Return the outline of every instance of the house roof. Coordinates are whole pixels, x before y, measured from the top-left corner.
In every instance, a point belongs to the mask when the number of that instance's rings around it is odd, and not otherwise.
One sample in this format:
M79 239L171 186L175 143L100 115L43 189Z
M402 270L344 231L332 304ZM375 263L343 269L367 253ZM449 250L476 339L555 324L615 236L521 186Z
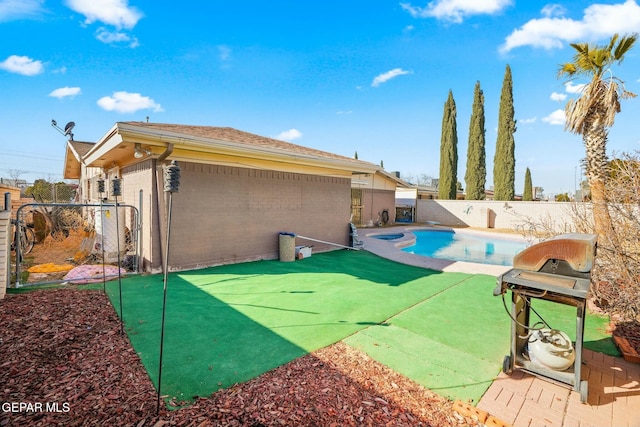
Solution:
M133 157L136 144L155 158L170 159L255 168L264 168L289 171L311 168L310 173L334 174L343 176L347 172L373 172L380 168L377 165L328 152L311 148L250 133L227 127L219 127L139 122L118 122L98 141L89 147L85 146L74 147L70 140L67 152L74 155L65 157L65 170L73 171L74 167L67 164L75 160L84 162L85 166L108 168L114 165L125 166L144 160Z
M378 172L377 173L396 183L397 187L402 188L409 188L411 184L409 184L394 173L392 173L388 172L381 168L380 168Z
M123 122L122 124L133 126L168 135L173 134L177 135L182 134L210 140L233 142L240 144L246 144L256 147L279 150L284 153L309 155L326 158L339 159L350 161L354 159L324 151L319 150L275 139L254 134L228 127L218 127L170 124L137 122Z
M64 165L64 171L63 175L65 179L76 179L80 178L80 166L83 156L96 144L94 143L69 140L66 147Z

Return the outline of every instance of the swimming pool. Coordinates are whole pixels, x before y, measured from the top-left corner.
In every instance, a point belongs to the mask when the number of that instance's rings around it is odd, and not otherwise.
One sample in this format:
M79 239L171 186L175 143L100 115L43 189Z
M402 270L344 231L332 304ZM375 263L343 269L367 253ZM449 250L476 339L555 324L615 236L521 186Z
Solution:
M519 240L468 233L443 230L434 231L430 230L417 230L413 232L416 237L416 241L414 245L403 248L402 251L424 256L455 261L459 261L506 266L512 265L514 255L526 248L528 243Z
M391 233L389 234L378 234L372 235L370 236L377 239L386 240L395 240L404 237L404 233Z

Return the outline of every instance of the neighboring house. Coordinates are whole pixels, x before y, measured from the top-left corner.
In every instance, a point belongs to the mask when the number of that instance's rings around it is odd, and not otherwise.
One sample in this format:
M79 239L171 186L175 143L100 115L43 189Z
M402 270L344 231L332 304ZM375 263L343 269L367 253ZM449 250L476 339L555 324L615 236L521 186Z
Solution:
M18 188L21 192L22 193L24 193L24 191L28 186L28 184L26 180L22 179L15 179L1 178L0 176L0 186L9 186Z
M380 168L374 164L229 128L138 122L118 122L96 144L68 141L65 159L64 179L80 179L80 201L95 202L101 197L113 202L110 182L118 176L122 181L122 196L117 200L140 208L141 224L141 264L144 271L159 271L162 267L163 242L166 230L166 194L163 190L163 166L176 159L181 170L179 191L172 195L171 245L169 265L170 269L185 269L253 260L278 258L278 233L287 232L348 246L351 208L351 182L353 174L377 174ZM331 245L298 239L296 245L313 245L313 252L332 250ZM102 177L106 182L106 194L98 194L97 183Z
M494 193L493 189L485 189L485 200L492 201L494 200ZM522 195L515 194L514 197L513 201L522 201Z
M397 188L406 188L408 185L396 175L385 171L379 167L375 172L363 173L354 173L351 183L351 196L352 222L357 225L382 225L391 224L396 222L396 211L395 194Z
M418 192L417 188L397 188L395 194L396 222L403 223L415 223Z
M6 193L9 193L12 202L20 200L21 194L21 189L15 186L9 184L1 183L0 184L0 193L2 193L4 199ZM1 203L4 203L4 201L0 201L1 206L5 206Z

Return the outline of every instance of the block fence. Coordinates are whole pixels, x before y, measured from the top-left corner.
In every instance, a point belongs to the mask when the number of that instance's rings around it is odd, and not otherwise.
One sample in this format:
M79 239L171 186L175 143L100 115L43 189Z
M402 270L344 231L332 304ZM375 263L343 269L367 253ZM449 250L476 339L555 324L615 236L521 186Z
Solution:
M426 223L431 221L447 226L464 226L484 228L507 229L516 230L530 223L544 223L560 233L573 231L573 222L572 211L575 204L571 202L479 201L456 200L421 199L416 202L416 223ZM580 209L588 209L589 205L580 203Z

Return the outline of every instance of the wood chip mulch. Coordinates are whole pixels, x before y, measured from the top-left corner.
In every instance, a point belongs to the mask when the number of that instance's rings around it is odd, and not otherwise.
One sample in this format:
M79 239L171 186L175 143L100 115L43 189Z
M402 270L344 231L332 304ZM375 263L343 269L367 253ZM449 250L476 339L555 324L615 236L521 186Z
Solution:
M477 425L476 421L464 417L452 410L452 403L402 376L343 343L338 343L302 357L252 380L198 399L189 406L176 410L162 409L156 414L157 393L127 337L121 335L119 320L108 299L101 291L89 291L71 287L7 295L0 303L0 426L230 426L432 426Z

